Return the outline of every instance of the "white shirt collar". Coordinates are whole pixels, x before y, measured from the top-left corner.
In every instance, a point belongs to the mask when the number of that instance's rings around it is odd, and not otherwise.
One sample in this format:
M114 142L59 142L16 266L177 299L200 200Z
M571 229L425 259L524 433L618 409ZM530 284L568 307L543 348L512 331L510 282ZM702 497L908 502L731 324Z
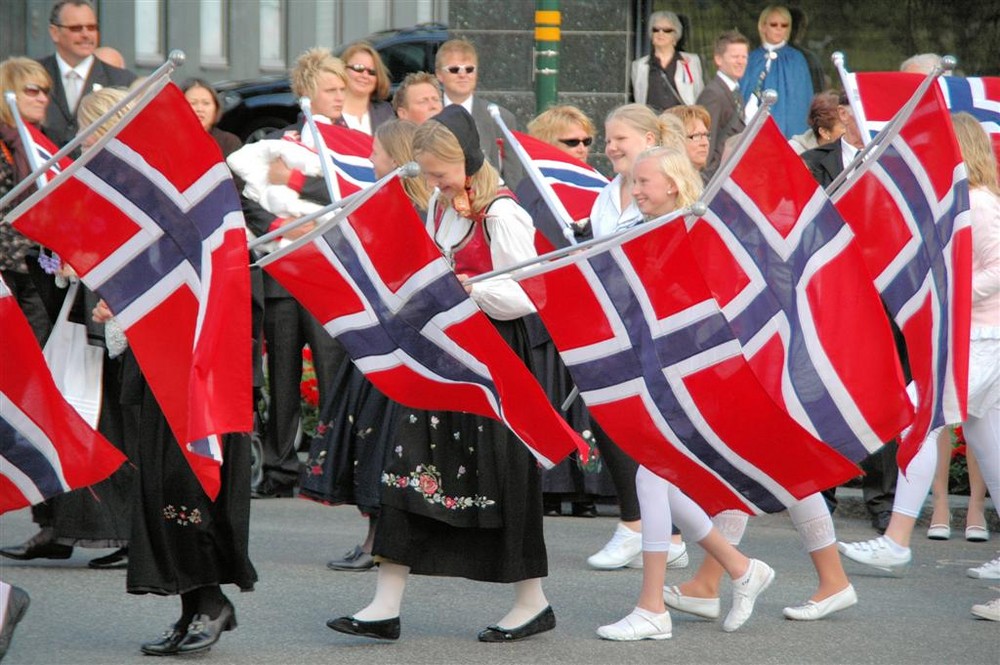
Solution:
M471 115L473 111L473 99L474 95L470 95L467 99L460 104L460 105L468 111ZM446 106L457 103L448 98L447 94L443 92L443 106Z
M845 168L854 161L859 149L849 143L841 136L840 143L841 141L842 163Z
M70 70L75 71L80 77L82 81L86 81L89 75L94 59L93 55L89 56L81 61L77 66L73 67L68 64L57 52L56 58L60 73L60 77L64 79Z
M735 90L739 85L738 81L733 79L724 73L720 70L716 73L723 81L731 91Z
M771 51L775 51L783 47L787 44L787 40L776 44L763 43L762 45L766 50Z

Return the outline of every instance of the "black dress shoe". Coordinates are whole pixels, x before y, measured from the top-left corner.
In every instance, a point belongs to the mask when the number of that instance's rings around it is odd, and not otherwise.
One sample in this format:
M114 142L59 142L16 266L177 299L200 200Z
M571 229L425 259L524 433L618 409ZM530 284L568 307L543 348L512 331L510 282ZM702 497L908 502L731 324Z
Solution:
M123 547L108 555L96 558L88 562L88 567L95 569L114 569L127 568L128 564L128 547Z
M72 557L73 547L53 542L54 536L51 529L44 529L25 542L16 546L0 549L0 556L20 560L29 560L38 558L59 559L66 559Z
M360 546L355 546L352 550L348 551L341 559L330 560L327 564L327 568L332 570L341 571L365 571L375 567L375 561L371 554L364 552Z
M156 656L163 656L174 655L178 653L178 647L181 642L187 635L188 623L182 620L165 631L160 639L150 642L142 644L140 648L144 654Z
M4 657L9 648L15 628L18 623L22 618L30 605L30 598L27 592L20 588L15 586L11 586L8 597L5 615L2 630L0 630L0 661Z
M550 605L532 619L518 627L509 629L494 625L489 626L477 635L480 642L507 642L519 640L536 634L554 629L556 622L555 615Z
M347 634L385 640L395 640L399 638L401 627L399 617L389 619L373 621L362 621L349 616L332 619L327 621L327 626L336 631Z
M593 518L597 516L597 511L595 503L591 501L585 501L581 502L572 502L572 516L577 517Z
M237 626L234 609L231 603L227 600L218 617L214 619L205 614L196 615L187 630L187 634L178 645L177 653L181 655L207 651L220 639L222 632L234 630Z
M251 489L251 498L256 499L288 498L292 498L294 494L294 487L279 487L267 482L263 482L258 487Z

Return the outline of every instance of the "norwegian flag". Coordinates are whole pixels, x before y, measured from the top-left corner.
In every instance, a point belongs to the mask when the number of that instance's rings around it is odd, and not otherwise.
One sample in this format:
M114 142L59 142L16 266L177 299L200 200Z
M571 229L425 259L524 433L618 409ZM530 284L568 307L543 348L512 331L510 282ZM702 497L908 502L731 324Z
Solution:
M327 123L316 123L326 148L325 154L330 158L328 164L332 165L331 176L335 176L333 183L336 189L337 199L345 197L371 185L377 180L370 158L373 140L371 136L359 131Z
M6 284L0 278L0 324L4 348L0 358L0 513L38 503L61 493L99 482L115 471L126 459L122 453L88 425L64 399L56 386L33 332Z
M964 420L966 412L971 308L971 235L968 186L963 162L940 87L931 85L898 133L889 137L833 197L837 207L858 238L866 266L889 311L903 333L917 395L917 411L913 427L903 436L898 455L900 468L904 470L931 429ZM894 74L855 74L862 92L878 88L902 96L915 92L916 84L907 92L898 84L918 80L920 75Z
M587 164L576 159L557 148L531 136L517 131L511 131L541 174L545 181L552 189L572 221L579 222L589 217L593 204L601 190L608 184L608 180L599 172Z
M915 91L925 77L919 74L895 73L849 74L848 82L860 101L861 126L867 128L872 138L892 119ZM1000 77L968 77L940 76L937 81L943 95L945 104L951 113L966 112L976 117L991 140L995 154L1000 162Z
M529 448L544 466L552 466L575 449L586 450L586 445L550 405L544 391L468 295L429 236L396 178L342 222L321 236L286 254L265 256L259 263L322 323L327 331L341 342L357 366L378 389L392 399L415 408L469 412L503 421Z
M245 226L236 189L216 143L200 126L179 89L170 83L143 108L112 131L121 130L102 148L88 150L43 191L35 194L8 218L21 233L55 250L107 304L121 324L148 383L188 461L209 497L215 499L220 485L221 434L252 429L250 295Z
M757 377L777 403L808 431L856 463L894 437L914 418L889 324L851 230L782 135L772 118L767 119L708 205L708 213L689 228L691 242L706 281Z
M517 279L534 302L590 412L612 439L637 461L671 481L711 514L732 508L755 514L780 511L804 497L857 476L858 467L800 426L768 394L742 354L741 346L704 280L682 219L644 229L621 245L553 264Z
M36 170L58 152L58 148L34 125L25 123L31 145L25 147L32 170ZM69 157L64 157L54 164L45 172L39 176L40 184L48 184L73 162Z

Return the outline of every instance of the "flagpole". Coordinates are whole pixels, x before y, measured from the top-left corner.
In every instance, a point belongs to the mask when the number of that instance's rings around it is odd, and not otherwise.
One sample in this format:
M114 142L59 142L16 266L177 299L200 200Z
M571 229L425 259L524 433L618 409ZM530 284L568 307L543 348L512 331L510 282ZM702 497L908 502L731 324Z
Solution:
M866 147L873 140L867 129L867 120L857 87L856 78L846 69L846 55L840 51L836 51L831 55L831 59L840 77L851 108L862 135L862 139Z
M954 70L958 61L952 56L945 56L922 81L908 101L863 149L859 150L853 161L842 171L825 190L832 202L836 202L848 188L844 186L849 179L851 185L867 170L865 167L876 160L887 148L908 120L928 89L944 72ZM862 134L868 133L866 129L858 127Z
M330 169L329 158L329 152L313 116L311 109L311 98L303 96L299 100L299 105L303 112L307 124L313 137L313 141L320 159L321 168L330 198L331 202L337 201L341 198L339 187L336 183Z
M349 205L360 195L367 190L360 190L344 198L333 202L317 210L297 218L291 221L277 229L269 232L255 239L248 244L248 249L253 249L269 242L284 235L289 231L312 221L329 213Z
M16 93L8 90L4 92L4 98L14 118L17 131L31 168L33 169L33 173L40 173L36 179L36 188L41 189L46 183L43 171L38 168L38 156L34 141L29 132L23 118L18 110L17 106Z
M563 235L571 245L577 244L572 218L560 200L555 195L550 186L545 180L537 166L524 149L503 120L499 107L492 103L487 106L488 111L505 136L546 205L555 218L563 227Z
M293 252L322 234L354 212L365 203L394 178L399 177L413 178L420 174L419 167L415 162L408 162L394 170L367 188L356 193L355 198L348 203L330 219L320 224L315 228L286 246L276 250L258 260L253 266L257 267L263 267L289 253ZM340 203L346 202L346 198Z
M48 182L43 189L39 189L3 218L3 222L12 223L32 206L54 189L73 176L81 169L125 128L131 120L149 104L171 80L161 77L151 87L147 87L142 97L129 109L125 115L79 158L75 160L57 176ZM87 128L88 134L92 134L97 128L103 127L106 120L111 118L109 111ZM0 200L0 210L5 201L14 194L24 190L26 187L15 188ZM57 157L61 160L63 151L59 151L56 156L46 162L43 172L49 168ZM28 178L19 184L31 183ZM29 178L34 179L34 174Z
M138 98L184 63L186 56L182 50L171 50L167 60L148 77L138 85L127 93L123 98L87 127L79 131L75 137L55 154L0 199L0 209L23 192L46 171L81 145L84 140L100 128L109 120L116 116L119 111Z

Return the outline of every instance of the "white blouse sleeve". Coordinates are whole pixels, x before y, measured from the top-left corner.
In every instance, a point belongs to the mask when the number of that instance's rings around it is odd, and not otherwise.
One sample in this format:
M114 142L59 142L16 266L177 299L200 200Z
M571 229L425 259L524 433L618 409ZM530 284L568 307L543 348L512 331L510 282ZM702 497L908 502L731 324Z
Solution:
M970 193L971 205L971 222L973 241L973 265L972 286L973 309L978 302L985 304L996 300L1000 291L1000 199L985 190L972 189Z
M534 245L534 227L529 214L511 199L500 199L492 205L485 220L486 230L489 235L491 255L494 269L507 267L536 256ZM518 284L509 276L500 276L473 285L471 297L487 315L498 320L510 320L519 318L535 311L533 304Z

